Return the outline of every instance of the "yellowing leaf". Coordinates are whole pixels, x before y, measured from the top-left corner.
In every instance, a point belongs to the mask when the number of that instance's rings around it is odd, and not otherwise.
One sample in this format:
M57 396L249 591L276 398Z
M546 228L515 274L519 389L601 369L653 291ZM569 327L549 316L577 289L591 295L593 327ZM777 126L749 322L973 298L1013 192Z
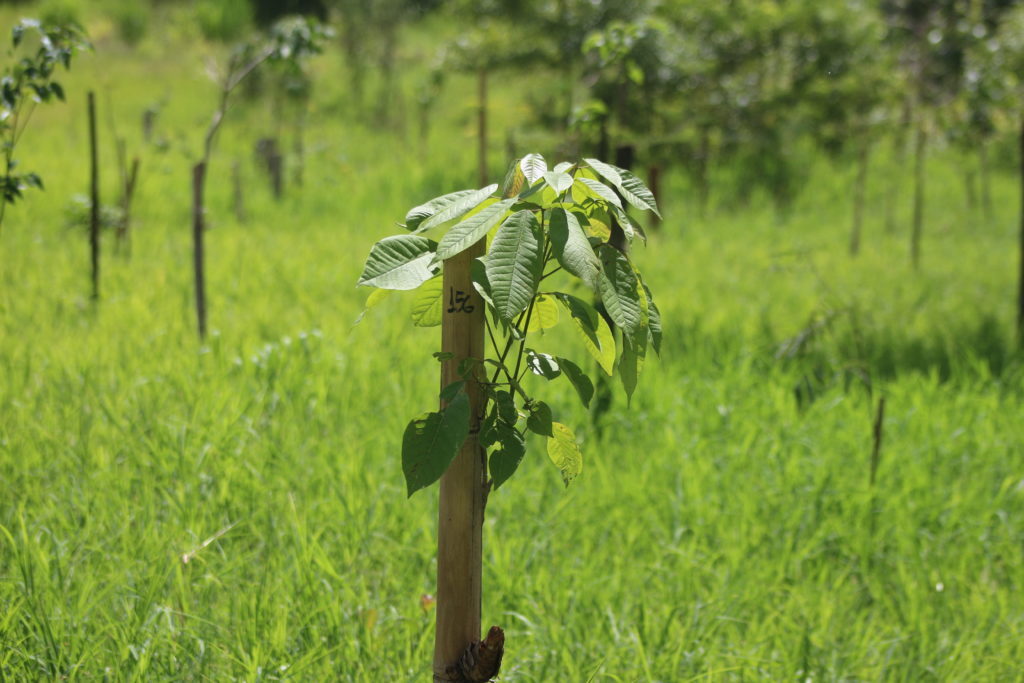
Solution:
M533 310L527 332L535 332L551 328L558 324L560 318L559 309L556 301L552 297L545 295L540 295L535 299Z
M576 442L575 434L569 427L561 423L553 422L551 426L553 435L547 439L547 452L551 461L559 470L566 487L582 472L582 454Z

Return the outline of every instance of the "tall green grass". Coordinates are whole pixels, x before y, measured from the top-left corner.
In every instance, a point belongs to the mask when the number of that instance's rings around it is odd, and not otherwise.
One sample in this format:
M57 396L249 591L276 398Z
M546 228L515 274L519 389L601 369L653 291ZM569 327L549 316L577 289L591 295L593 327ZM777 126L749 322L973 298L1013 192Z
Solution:
M365 295L353 287L368 245L393 230L407 208L442 191L473 185L472 95L456 78L428 144L350 118L340 57L333 51L319 59L306 184L276 204L251 162L252 143L276 126L262 106L241 103L233 112L213 161L208 240L211 337L197 343L191 299L188 163L197 150L216 92L202 74L203 46L162 48L150 31L135 53L105 42L66 79L69 105L39 110L22 146L24 166L39 171L48 187L11 211L0 244L0 680L424 680L431 652L433 616L423 596L434 591L435 490L405 500L398 450L404 422L436 401L438 331L410 328L407 297L393 295L353 328ZM995 178L996 212L990 223L964 210L955 162L938 149L929 168L931 195L921 272L909 268L906 228L886 234L880 203L894 170L884 158L873 175L863 254L853 261L846 254L850 169L815 160L812 179L783 223L762 198L734 211L722 199L709 219L697 219L683 174L670 172L663 201L668 220L637 253L661 307L667 330L663 359L650 361L631 407L620 397L595 428L566 385L554 385L556 414L582 429L585 471L567 491L535 442L515 479L490 498L485 525L484 621L507 628L506 681L891 680L1015 680L1024 657L1024 373L1012 339L1015 210L1012 177ZM86 236L63 225L65 200L88 187L83 91L90 86L142 161L132 259L103 256L103 301L89 304ZM165 151L142 145L137 122L143 108L160 101ZM888 402L878 481L869 487L872 417L881 396ZM230 162L242 160L250 220L241 225L231 216ZM521 113L512 88L495 90L495 131L512 124ZM110 134L103 149L106 199L115 196ZM778 353L786 341L809 329L817 331L790 354ZM426 47L413 40L404 61L424 61ZM564 343L557 330L538 344Z

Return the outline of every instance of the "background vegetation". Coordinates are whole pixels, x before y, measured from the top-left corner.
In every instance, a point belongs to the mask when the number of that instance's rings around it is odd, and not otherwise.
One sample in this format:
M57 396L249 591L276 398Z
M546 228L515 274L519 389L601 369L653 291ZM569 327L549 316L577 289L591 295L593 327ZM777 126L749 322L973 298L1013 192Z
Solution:
M237 0L136 3L49 1L0 7L0 27L26 16L82 22L94 46L62 80L68 104L39 107L18 147L20 163L46 183L7 211L0 246L0 679L423 680L431 651L436 489L405 500L398 441L408 416L434 407L438 331L408 327L409 298L393 294L353 326L366 301L354 286L368 245L394 231L409 205L477 183L478 83L488 78L488 173L497 181L511 156L537 150L553 160L632 146L638 175L657 166L664 222L635 253L662 308L666 341L627 410L587 415L575 407L568 382L551 386L583 438L584 470L568 490L532 441L516 480L490 497L485 530L484 616L509 634L503 681L679 681L732 679L1013 680L1024 657L1024 365L1015 339L1019 166L1021 8L1013 3L635 2L339 2L294 6L330 20L336 36L301 72L262 69L245 85L220 132L207 186L210 335L197 343L192 305L189 172L219 98L215 74L232 47L275 19L265 6ZM85 93L98 93L103 203L115 205L121 188L115 140L140 161L130 255L104 234L103 300L89 301L88 246L73 199L89 188ZM284 156L284 192L276 199L254 145L275 137ZM872 484L872 423L879 397L886 400L882 456ZM238 212L232 168L244 188ZM849 253L860 214L858 255Z

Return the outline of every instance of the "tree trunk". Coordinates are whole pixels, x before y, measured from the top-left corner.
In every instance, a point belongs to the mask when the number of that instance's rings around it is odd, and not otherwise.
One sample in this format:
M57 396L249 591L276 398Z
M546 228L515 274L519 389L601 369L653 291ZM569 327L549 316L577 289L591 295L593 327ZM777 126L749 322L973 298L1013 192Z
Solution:
M100 294L100 208L98 158L96 124L95 101L94 93L90 90L87 95L88 107L88 117L90 148L90 168L91 174L90 197L90 239L92 299L98 301Z
M976 187L978 175L969 158L964 158L964 176L966 204L968 212L972 214L977 206L977 192Z
M870 145L869 141L865 139L862 143L858 155L858 164L853 193L853 222L850 245L850 255L856 256L860 249L866 186L869 161Z
M911 258L913 267L917 269L920 265L920 244L923 227L925 192L925 163L927 136L927 132L924 121L918 121L915 138L915 175L913 214L913 222L911 240Z
M900 202L900 197L906 160L907 144L907 138L906 131L910 128L912 116L912 109L909 99L905 99L899 128L895 131L893 139L893 148L895 164L895 171L888 186L885 209L886 213L885 224L887 233L892 234L896 232L896 208Z
M192 211L193 231L195 295L198 331L201 342L206 339L206 305L205 284L203 192L205 179L205 162L199 162L193 168L192 188L193 204Z
M661 192L661 168L659 164L651 164L648 169L648 185L654 198L659 210L663 210L661 206L662 195ZM661 223L661 219L656 215L652 213L650 218L652 226L656 228L660 227Z
M469 647L480 639L481 628L482 528L487 486L484 452L479 443L478 434L484 400L478 382L479 367L466 386L471 406L469 435L440 481L437 574L437 613L435 646L433 664L434 681L462 681L461 675L452 670ZM458 309L451 305L444 310L442 324L442 352L454 354L442 364L441 388L460 379L459 368L465 359L484 359L484 303L474 291L470 273L472 261L484 253L484 240L444 263L443 282L446 299L469 296L468 304Z
M478 73L478 181L481 187L487 184L488 175L487 150L487 73L486 69L481 68Z

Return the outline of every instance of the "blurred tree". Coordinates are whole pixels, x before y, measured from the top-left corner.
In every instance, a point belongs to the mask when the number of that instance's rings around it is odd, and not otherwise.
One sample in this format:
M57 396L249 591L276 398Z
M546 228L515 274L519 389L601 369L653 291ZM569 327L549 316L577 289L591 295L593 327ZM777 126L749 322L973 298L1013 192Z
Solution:
M279 19L288 15L301 15L313 17L322 22L326 21L328 8L324 0L249 0L251 5L254 19L258 25L265 28L271 26Z
M920 265L920 244L923 227L925 194L925 159L929 130L935 110L951 101L959 90L963 77L966 54L966 10L969 4L960 0L881 0L880 9L889 27L889 40L899 52L899 62L907 87L911 123L914 131L914 194L910 254L915 269Z

